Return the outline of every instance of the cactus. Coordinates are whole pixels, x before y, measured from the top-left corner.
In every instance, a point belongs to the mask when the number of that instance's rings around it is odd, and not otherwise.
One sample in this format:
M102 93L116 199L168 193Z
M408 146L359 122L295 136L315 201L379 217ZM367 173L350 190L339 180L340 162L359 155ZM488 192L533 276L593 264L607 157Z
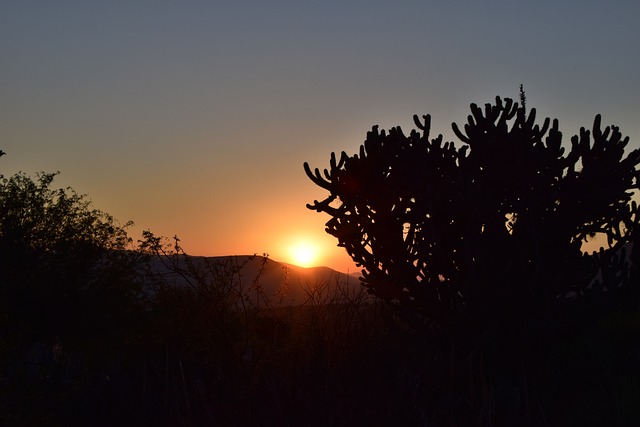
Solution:
M374 125L356 156L331 154L330 169L312 171L308 163L303 164L307 175L315 184L330 192L326 199L307 205L309 209L330 214L326 229L362 269L362 283L371 293L397 306L402 311L427 323L451 330L474 327L486 330L510 317L526 326L536 322L548 324L558 296L587 285L594 272L594 262L581 252L582 243L596 234L606 235L612 254L636 235L636 208L631 201L631 191L638 188L639 149L623 154L629 139L623 138L616 126L601 128L601 116L596 116L591 133L584 129L571 139L571 146L565 151L557 120L545 119L541 127L536 124L536 109L526 112L524 92L521 85L520 106L511 99L496 97L495 103L480 107L471 103L471 114L462 129L455 123L451 126L462 147L443 141L442 135L430 139L431 119L430 115L414 116L416 128L407 137L399 127L381 131Z

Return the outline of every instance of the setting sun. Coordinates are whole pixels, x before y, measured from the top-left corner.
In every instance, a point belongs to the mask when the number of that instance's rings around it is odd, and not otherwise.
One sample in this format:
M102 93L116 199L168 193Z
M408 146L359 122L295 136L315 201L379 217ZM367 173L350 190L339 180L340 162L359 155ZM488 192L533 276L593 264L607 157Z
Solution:
M274 228L270 229L271 234L265 233L263 247L269 248L268 252L271 259L282 262L306 268L313 267L328 267L340 272L349 273L359 270L343 248L336 245L335 238L327 234L323 229L324 219L317 217L306 215L302 220L292 215L287 217L287 228L294 228L293 233L289 230ZM307 212L302 211L301 216ZM295 212L292 208L289 212Z
M299 266L304 267L308 267L313 266L316 261L318 257L318 250L316 246L308 242L299 242L291 246L289 255L292 263Z

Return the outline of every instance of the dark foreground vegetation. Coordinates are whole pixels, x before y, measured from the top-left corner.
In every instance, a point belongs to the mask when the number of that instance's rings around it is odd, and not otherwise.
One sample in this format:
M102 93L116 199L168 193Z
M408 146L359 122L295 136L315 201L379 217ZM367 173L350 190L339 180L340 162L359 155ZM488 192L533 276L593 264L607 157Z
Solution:
M2 176L0 192L0 424L12 426L123 426L336 426L357 425L446 426L588 426L640 424L640 297L637 205L630 198L638 186L638 151L623 157L625 143L616 128L601 131L599 117L594 125L594 144L584 129L565 157L557 125L534 126L535 113L499 99L493 107L474 108L461 140L470 146L469 152L430 138L428 117L416 123L424 133L404 136L399 127L388 134L372 131L358 156L332 158L331 171L307 174L330 192L329 198L310 207L331 214L327 228L363 268L364 287L344 277L312 283L283 282L277 290L265 286L266 257L214 260L186 256L178 239L168 240L147 232L134 243L123 226L70 189L52 189L54 174ZM608 247L595 254L582 254L580 244L601 233ZM290 305L287 297L301 286L306 294L303 303Z
M374 299L354 283L307 285L308 301L301 306L278 306L279 295L255 299L259 280L244 280L237 274L239 266L230 258L228 263L211 266L218 270L215 281L187 269L176 273L187 275L194 287L168 287L156 276L152 289L115 311L104 301L105 307L91 306L92 320L85 317L68 329L56 326L28 338L13 331L2 343L2 398L0 410L3 425L134 425L169 426L225 425L278 426L405 425L410 426L537 425L634 425L640 418L640 371L638 367L640 316L636 310L620 311L600 316L594 315L560 334L553 343L529 343L528 357L516 364L509 361L510 349L497 367L489 354L471 352L469 346L436 331L416 330L401 319L390 305ZM5 318L3 327L19 327Z

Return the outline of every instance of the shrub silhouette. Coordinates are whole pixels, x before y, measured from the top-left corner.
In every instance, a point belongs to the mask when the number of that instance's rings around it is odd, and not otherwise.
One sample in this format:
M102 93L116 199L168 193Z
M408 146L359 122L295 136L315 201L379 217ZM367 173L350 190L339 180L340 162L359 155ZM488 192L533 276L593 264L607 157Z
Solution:
M0 186L0 273L5 319L13 334L20 332L25 345L55 335L71 340L86 340L93 336L97 340L105 340L105 336L134 304L138 288L135 271L137 255L127 249L130 242L126 232L126 224L123 228L109 215L92 207L86 197L77 194L71 189L52 189L55 173L40 173L36 181L21 173L8 178L2 178Z
M6 178L0 177L0 370L3 381L0 403L1 421L9 424L12 418L23 419L25 424L48 424L49 417L66 412L76 415L74 404L85 400L105 366L122 357L135 329L136 320L140 313L139 296L138 254L129 250L129 240L125 226L121 226L109 215L92 207L87 199L70 189L53 189L52 184L56 173L42 173L35 179L21 173Z
M484 110L474 104L462 131L454 122L453 131L463 144L461 148L439 136L430 140L431 116L413 117L418 129L406 136L399 126L384 132L375 125L355 156L331 154L330 169L312 171L307 162L303 165L310 180L330 193L326 199L306 206L310 209L331 215L325 227L363 270L363 283L373 294L398 306L407 315L448 331L490 330L508 320L515 327L542 326L553 329L556 306L568 293L587 294L593 287L592 279L600 266L609 264L637 234L638 210L630 192L638 187L639 150L623 155L629 138L623 138L616 125L601 130L601 117L596 115L591 133L583 128L571 140L571 147L565 151L557 120L545 119L542 126L537 125L535 108L528 112L510 99L496 98L494 105L486 104ZM605 236L610 249L599 258L583 256L580 245L595 235Z

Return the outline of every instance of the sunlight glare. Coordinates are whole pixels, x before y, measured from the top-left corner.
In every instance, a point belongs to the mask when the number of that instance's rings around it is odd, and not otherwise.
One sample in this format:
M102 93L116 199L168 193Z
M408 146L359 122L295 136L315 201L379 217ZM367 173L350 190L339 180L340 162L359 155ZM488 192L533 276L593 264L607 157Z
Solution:
M307 242L300 242L290 247L290 256L293 264L303 267L311 267L318 257L317 248L313 245Z

